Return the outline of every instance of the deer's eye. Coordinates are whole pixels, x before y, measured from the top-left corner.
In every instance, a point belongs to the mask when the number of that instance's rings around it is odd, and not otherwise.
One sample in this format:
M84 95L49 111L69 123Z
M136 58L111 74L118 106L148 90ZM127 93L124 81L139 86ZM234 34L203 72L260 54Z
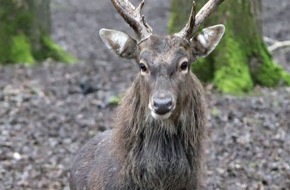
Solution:
M142 72L147 72L148 69L147 68L145 64L141 63L139 63L139 67Z
M181 63L180 66L180 70L182 71L186 71L188 68L188 63L189 62L185 61Z

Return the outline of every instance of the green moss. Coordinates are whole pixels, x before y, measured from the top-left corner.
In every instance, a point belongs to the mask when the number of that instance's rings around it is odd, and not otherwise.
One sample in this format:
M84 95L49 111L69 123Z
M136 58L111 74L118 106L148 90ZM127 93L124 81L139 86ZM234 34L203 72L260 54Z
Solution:
M0 63L22 63L31 64L35 61L32 54L31 47L29 40L24 34L14 35L8 32L7 31L5 27L1 27L1 23L0 26Z
M20 33L25 34L29 32L33 25L35 20L34 17L33 13L29 10L27 5L25 1L22 3L23 2L17 3L14 1L1 1L0 6L0 16L1 22L3 25L7 35L7 32L13 36L18 34Z
M282 70L281 73L281 77L284 83L288 86L290 86L290 74L284 70Z
M42 39L44 48L44 50L42 50L42 53L46 52L45 53L44 57L49 57L61 62L72 64L76 62L77 60L77 59L65 51L57 44L53 41L52 41L50 37L44 35Z
M36 16L36 12L35 7L36 5L34 1L21 1L21 4L15 4L15 1L1 1L0 4L0 56L0 63L27 63L31 64L36 61L41 61L51 57L56 60L67 63L74 63L77 59L67 53L48 37L48 33L47 28L43 23L43 19Z
M253 73L253 77L257 84L259 84L263 86L272 87L283 84L284 85L290 85L290 75L279 65L278 65L272 61L271 55L268 54L267 51L261 51L260 55L261 57L261 63L256 65L258 65L258 69L256 68L254 69L255 73ZM261 47L261 49L265 48L266 47Z
M252 89L253 83L250 74L248 64L247 57L244 50L240 47L239 43L233 38L229 31L224 37L223 53L220 53L214 57L216 69L215 70L213 83L214 83L218 90L224 93L229 93L234 94L246 92Z
M34 62L34 59L32 53L32 48L30 44L30 39L28 39L27 35L29 28L31 28L33 21L33 17L31 13L27 10L27 6L21 3L16 5L14 1L1 1L0 10L0 21L1 19L0 28L0 53L1 57L0 59L0 63L28 63L30 64Z
M14 36L12 39L11 54L10 61L17 63L26 63L31 64L35 62L31 50L30 42L29 41L25 35L21 34L22 35Z
M111 105L118 105L121 101L121 96L117 95L119 96L113 96L109 97L108 104Z
M269 87L273 87L279 85L279 84L290 85L290 76L283 68L278 65L274 63L270 64L267 62L265 62L265 63L261 65L261 69L256 74L256 79L258 84Z

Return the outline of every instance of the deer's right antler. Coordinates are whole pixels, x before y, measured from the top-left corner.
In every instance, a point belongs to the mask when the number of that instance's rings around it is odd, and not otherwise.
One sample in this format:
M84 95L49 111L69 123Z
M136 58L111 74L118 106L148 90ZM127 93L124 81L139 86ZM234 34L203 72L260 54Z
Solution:
M146 39L150 36L152 35L152 29L146 22L143 15L141 15L141 12L144 5L144 0L142 0L142 1L136 9L128 0L112 0L112 2L117 11L123 18L132 28L135 32L137 36L139 41L142 41Z
M184 28L179 32L175 34L177 36L188 39L188 40L193 37L194 33L197 31L200 26L205 20L224 0L209 0L201 9L196 16L195 5L195 1L193 1L190 16L188 21Z

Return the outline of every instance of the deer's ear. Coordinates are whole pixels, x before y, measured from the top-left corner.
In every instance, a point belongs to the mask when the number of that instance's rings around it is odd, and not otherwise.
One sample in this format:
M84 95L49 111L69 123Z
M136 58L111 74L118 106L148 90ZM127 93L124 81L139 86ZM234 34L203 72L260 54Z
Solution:
M103 41L107 47L107 48L111 50L119 56L123 58L131 59L136 57L137 43L137 41L132 38L128 35L122 32L114 30L106 29L101 29L99 32L99 34Z
M224 25L215 25L210 27L209 27L202 30L200 34L199 34L195 37L191 39L191 42L194 48L192 53L196 56L199 57L203 57L209 55L216 47L220 41L225 31L225 29Z

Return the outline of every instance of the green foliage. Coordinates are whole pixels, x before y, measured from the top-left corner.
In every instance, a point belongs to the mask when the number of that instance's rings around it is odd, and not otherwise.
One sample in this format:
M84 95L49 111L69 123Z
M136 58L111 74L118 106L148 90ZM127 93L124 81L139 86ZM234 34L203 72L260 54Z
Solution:
M169 33L172 33L177 32L183 28L188 18L188 14L186 13L189 13L191 9L191 3L193 1L189 2L188 0L171 0L171 13L168 24ZM190 3L190 6L187 5L189 5Z
M5 62L7 58L10 53L9 45L10 41L9 43L9 38L7 38L6 33L7 33L6 28L6 26L2 23L0 21L0 62Z
M179 15L174 12L171 12L171 13L168 23L168 29L170 34L171 34L177 31L175 24L175 21L179 19L177 19L178 16Z

